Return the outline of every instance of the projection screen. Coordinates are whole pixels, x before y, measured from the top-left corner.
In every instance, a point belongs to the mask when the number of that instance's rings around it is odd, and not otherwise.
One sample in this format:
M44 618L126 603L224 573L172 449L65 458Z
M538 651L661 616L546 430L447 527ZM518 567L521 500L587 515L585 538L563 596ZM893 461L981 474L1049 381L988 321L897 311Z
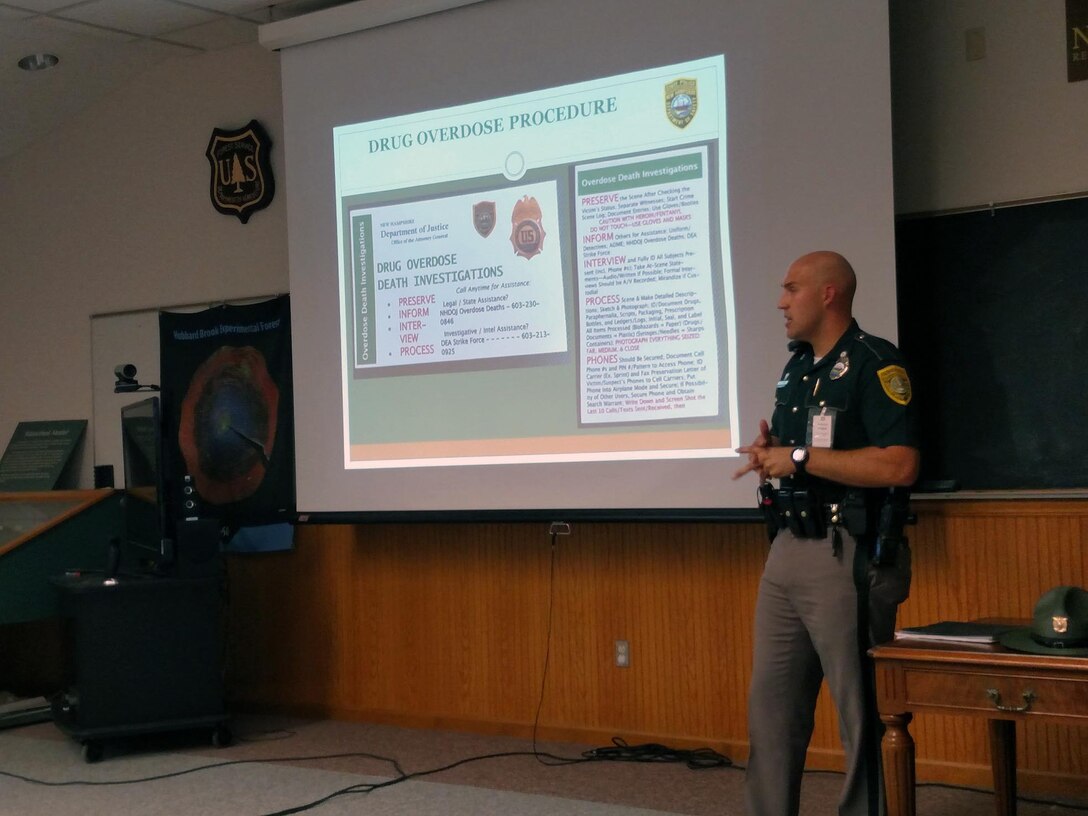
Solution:
M773 407L774 385L787 355L783 323L774 306L788 262L807 251L833 248L850 258L859 274L858 317L867 330L895 339L895 317L887 8L868 2L702 0L665 5L624 0L488 1L289 47L281 51L293 328L298 507L306 516L595 517L726 517L751 513L756 481L730 478L741 462L734 449L752 438Z

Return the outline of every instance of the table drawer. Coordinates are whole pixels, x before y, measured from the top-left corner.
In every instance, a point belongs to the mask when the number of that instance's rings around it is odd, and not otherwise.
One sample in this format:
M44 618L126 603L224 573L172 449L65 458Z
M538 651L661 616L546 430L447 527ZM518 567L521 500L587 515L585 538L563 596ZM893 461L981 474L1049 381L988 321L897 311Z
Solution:
M1088 660L1083 677L1040 677L1028 673L1021 675L1003 675L966 671L931 671L923 669L907 669L904 674L905 688L910 707L944 708L982 712L1072 716L1082 718L1088 723Z

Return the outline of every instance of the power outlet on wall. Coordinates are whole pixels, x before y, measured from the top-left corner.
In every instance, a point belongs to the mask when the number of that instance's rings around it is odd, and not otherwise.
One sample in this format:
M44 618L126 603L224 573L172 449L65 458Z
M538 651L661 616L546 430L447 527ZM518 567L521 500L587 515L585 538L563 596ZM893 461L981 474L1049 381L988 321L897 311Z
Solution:
M630 666L630 650L628 640L615 640L615 666L625 668Z

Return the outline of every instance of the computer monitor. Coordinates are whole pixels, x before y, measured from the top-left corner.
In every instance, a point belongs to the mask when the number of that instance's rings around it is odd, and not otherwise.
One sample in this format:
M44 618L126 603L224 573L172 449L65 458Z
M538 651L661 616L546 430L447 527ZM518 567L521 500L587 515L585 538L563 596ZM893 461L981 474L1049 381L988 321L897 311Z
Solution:
M124 549L144 567L163 568L168 566L173 556L166 503L163 451L164 431L158 397L152 397L121 407L121 431L124 472L124 495L122 500L124 523Z

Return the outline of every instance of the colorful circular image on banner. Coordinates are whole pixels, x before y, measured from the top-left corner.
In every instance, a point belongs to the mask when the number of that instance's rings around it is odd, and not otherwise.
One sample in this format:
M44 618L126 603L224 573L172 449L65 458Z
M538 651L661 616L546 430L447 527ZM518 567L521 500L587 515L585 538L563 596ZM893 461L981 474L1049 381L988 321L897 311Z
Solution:
M178 441L188 472L192 475L198 494L207 502L219 505L240 501L252 495L260 487L268 467L275 439L279 392L269 373L264 357L255 347L224 347L218 349L198 367L191 380L181 407Z

